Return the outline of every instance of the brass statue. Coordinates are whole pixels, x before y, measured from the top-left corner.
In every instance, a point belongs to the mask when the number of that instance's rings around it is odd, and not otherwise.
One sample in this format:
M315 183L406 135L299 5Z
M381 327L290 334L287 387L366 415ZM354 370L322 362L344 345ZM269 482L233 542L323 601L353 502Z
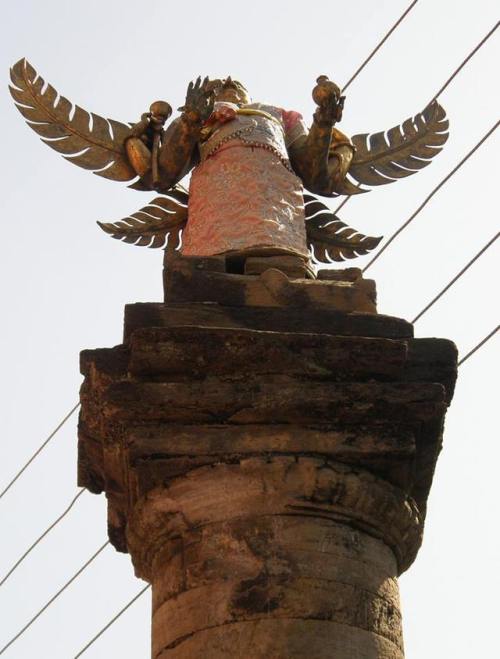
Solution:
M108 179L133 182L129 187L161 194L136 213L115 223L99 223L102 229L115 238L141 246L179 248L185 256L237 256L293 255L308 262L312 250L316 259L340 261L370 252L382 239L365 236L344 224L315 195L330 197L367 192L366 186L379 186L410 175L428 165L447 140L448 122L443 108L434 100L420 113L385 132L355 135L350 139L335 127L342 117L344 99L338 86L325 76L320 76L312 94L317 107L310 130L299 113L252 101L243 84L229 77L222 80L198 79L189 85L181 114L165 127L173 109L164 101L154 102L138 123L128 125L90 113L72 104L39 76L24 58L11 68L11 93L21 114L47 145L64 155L65 159ZM178 183L191 170L189 193Z

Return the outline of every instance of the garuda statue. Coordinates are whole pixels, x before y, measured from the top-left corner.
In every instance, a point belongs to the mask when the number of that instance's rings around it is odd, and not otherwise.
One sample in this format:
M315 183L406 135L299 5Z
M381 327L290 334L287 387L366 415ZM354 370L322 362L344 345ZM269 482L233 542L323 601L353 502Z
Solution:
M252 101L243 84L229 77L222 80L199 79L189 85L181 114L164 127L173 111L168 103L157 100L136 124L125 124L90 113L60 96L24 59L13 65L11 93L21 114L44 142L71 162L102 177L118 181L133 181L129 188L160 193L150 203L128 217L114 223L99 223L102 229L115 238L138 245L179 249L184 256L245 256L292 255L307 262L313 252L316 259L340 261L370 252L382 239L365 236L344 224L315 195L330 197L367 192L367 187L387 184L410 175L427 166L446 141L448 124L443 108L434 100L419 114L386 131L348 137L335 127L342 117L344 99L337 84L320 75L312 94L317 107L309 130L298 112ZM188 193L178 182L192 170Z

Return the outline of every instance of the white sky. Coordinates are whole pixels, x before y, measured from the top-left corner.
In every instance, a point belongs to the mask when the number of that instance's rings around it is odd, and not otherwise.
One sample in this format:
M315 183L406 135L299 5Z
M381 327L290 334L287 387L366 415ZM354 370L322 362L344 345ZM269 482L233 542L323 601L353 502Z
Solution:
M301 111L309 122L314 108L310 93L317 75L325 73L342 85L407 6L410 0L293 1L171 2L21 0L1 4L1 67L6 85L9 66L25 55L44 78L75 103L104 116L132 122L158 97L181 106L188 81L199 75L232 76L245 82L254 99ZM161 300L161 252L120 244L101 233L94 220L114 221L139 208L152 195L133 191L72 166L38 140L14 107L5 88L0 97L2 116L2 294L4 314L0 372L3 402L0 482L3 486L77 400L80 383L77 354L83 349L120 343L124 303ZM400 581L407 659L492 657L497 646L499 566L498 442L494 366L499 344L497 336L461 368L457 390L447 418L444 446L430 500L424 545L413 567ZM496 133L445 187L369 272L377 280L380 312L411 319L497 231L497 137ZM457 65L499 18L495 0L468 2L421 0L348 91L342 129L349 134L386 129L421 110ZM451 121L451 136L441 156L420 174L351 201L339 216L366 234L389 236L413 211L436 184L497 120L499 37L496 33L440 98ZM10 659L72 657L143 585L134 578L129 558L109 548L5 654ZM105 499L85 493L68 516L0 590L0 646L7 642L106 539ZM0 576L76 494L76 416L0 503L2 532ZM416 326L416 336L448 337L464 355L499 322L494 264L499 252L495 245ZM84 656L90 659L148 657L150 598L145 594ZM364 265L366 257L347 265Z

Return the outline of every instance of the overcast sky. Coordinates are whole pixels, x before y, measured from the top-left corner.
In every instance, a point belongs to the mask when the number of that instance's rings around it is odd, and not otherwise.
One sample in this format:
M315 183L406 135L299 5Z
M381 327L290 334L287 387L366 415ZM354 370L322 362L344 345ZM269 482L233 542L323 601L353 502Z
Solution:
M39 141L15 109L6 90L9 66L23 56L66 97L87 109L123 121L136 121L154 99L165 99L175 108L182 104L187 83L199 74L221 77L229 74L247 84L253 99L300 111L309 123L314 107L310 92L319 73L343 84L410 2L406 0L200 2L73 0L21 0L1 3L2 132L2 297L3 301L1 386L3 400L0 485L5 484L77 400L81 378L77 364L80 349L120 344L124 303L161 300L161 252L118 243L101 232L95 220L114 221L136 210L151 197L73 167ZM498 644L499 530L498 463L500 459L494 369L499 344L498 335L460 369L456 394L446 420L444 443L430 499L424 544L413 567L400 580L407 659L493 657ZM368 272L377 282L380 312L411 319L498 230L498 137L495 133ZM498 18L497 1L421 0L349 89L341 129L349 134L387 129L420 111ZM499 37L496 33L440 98L450 117L450 140L434 163L416 176L351 200L339 217L369 235L390 235L498 119ZM129 557L108 548L5 655L11 659L32 657L70 659L143 585L134 577ZM0 590L1 648L106 539L105 499L85 493L65 520ZM0 503L2 530L0 576L64 508L76 492L76 415ZM498 323L497 245L415 326L416 336L449 337L464 355ZM147 593L83 656L93 659L148 657L150 605ZM363 266L367 257L348 264Z

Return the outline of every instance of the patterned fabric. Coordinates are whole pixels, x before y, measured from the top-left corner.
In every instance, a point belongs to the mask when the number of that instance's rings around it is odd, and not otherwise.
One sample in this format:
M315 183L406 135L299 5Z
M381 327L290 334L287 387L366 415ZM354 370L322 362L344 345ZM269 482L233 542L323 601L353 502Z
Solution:
M236 139L225 143L193 171L190 187L188 222L183 235L182 254L189 256L206 256L222 254L243 254L250 255L273 254L294 254L308 258L309 254L306 241L303 190L301 180L284 166L281 158L274 151L258 146L253 146Z
M246 105L241 108L231 103L216 103L213 116L206 122L200 147L201 164L192 172L189 201L188 222L183 234L182 254L190 256L207 256L221 254L295 254L305 258L309 256L306 240L302 181L293 173L288 157L287 145L307 132L301 114L294 112L286 112L280 108L257 103ZM220 109L233 109L236 113L233 119L217 121L217 117L225 115Z

